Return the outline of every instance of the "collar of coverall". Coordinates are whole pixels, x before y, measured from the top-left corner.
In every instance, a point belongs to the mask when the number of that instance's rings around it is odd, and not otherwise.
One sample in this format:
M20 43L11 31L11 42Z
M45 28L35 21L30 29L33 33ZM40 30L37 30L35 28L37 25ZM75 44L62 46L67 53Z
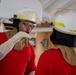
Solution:
M59 48L66 62L70 64L71 65L76 66L76 48L66 46L62 45L56 45L55 47Z

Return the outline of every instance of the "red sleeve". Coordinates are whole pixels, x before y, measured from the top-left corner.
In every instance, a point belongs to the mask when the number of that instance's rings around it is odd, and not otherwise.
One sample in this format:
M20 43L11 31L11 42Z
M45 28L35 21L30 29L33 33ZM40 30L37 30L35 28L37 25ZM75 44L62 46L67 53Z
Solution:
M7 41L7 37L4 32L0 32L0 45L6 41Z
M30 46L31 54L31 58L27 66L26 72L27 72L28 75L31 71L35 71L36 69L35 58L35 54L33 46Z

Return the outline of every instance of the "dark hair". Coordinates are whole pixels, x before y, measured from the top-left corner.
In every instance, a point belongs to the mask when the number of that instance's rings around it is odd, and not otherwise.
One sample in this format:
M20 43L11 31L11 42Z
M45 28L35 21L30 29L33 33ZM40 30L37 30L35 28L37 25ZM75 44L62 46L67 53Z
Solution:
M13 19L13 27L17 28L18 33L19 31L19 24L21 20L17 19Z

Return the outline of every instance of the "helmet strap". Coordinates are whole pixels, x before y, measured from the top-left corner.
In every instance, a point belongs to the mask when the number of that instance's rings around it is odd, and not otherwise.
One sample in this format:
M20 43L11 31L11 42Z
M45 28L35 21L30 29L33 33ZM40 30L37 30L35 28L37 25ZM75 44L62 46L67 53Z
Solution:
M76 47L76 35L72 35L63 33L60 32L55 29L53 29L53 32L51 36L50 35L50 39L53 43L54 44L62 45L72 47Z

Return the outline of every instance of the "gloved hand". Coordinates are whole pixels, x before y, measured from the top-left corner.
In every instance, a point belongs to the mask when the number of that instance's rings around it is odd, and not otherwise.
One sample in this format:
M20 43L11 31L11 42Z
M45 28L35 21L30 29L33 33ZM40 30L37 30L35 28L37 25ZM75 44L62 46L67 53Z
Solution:
M0 45L0 61L2 59L9 53L16 43L20 41L20 39L25 38L31 38L31 36L30 35L26 33L21 31L22 32L19 32L12 37L7 41L4 43Z

